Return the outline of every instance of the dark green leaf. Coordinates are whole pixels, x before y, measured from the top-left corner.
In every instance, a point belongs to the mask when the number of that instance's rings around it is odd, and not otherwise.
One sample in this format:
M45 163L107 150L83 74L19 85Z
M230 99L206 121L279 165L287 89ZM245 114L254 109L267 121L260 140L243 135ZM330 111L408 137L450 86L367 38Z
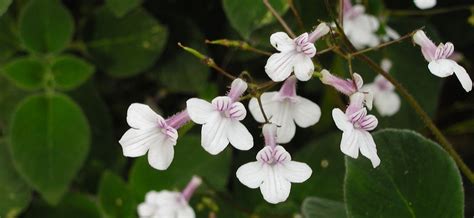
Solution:
M140 8L132 11L128 14L121 18L117 18L111 11L106 8L102 8L96 15L93 21L92 38L86 43L89 49L98 66L113 76L118 77L126 77L135 75L149 68L161 54L167 39L167 30L145 10Z
M0 16L2 16L8 9L8 8L10 5L12 1L13 0L0 0Z
M133 217L136 211L136 207L134 199L131 191L126 184L121 178L116 175L109 172L105 172L102 177L100 182L99 189L99 200L101 207L108 217Z
M344 203L327 199L316 197L309 197L304 200L301 208L304 218L324 218L328 217L333 218L343 218L347 217Z
M170 167L165 171L159 171L150 167L146 157L136 160L130 173L129 182L138 200L143 200L145 193L151 190L176 189L182 190L194 174L195 175L201 176L218 189L224 189L227 183L230 167L230 156L231 154L229 149L221 154L214 156L206 152L201 146L200 137L189 134L179 138L175 149L175 153L173 161Z
M3 69L5 76L17 86L23 89L28 90L36 90L42 87L44 83L46 71L46 68L42 62L34 58L26 57L22 57L24 58L19 58L14 60L6 65Z
M142 0L107 0L107 5L114 13L117 17L121 17L123 16L135 8L139 6L142 2Z
M6 13L0 17L0 61L2 61L6 60L16 53L20 48L20 43L18 37L16 20L15 22L14 18L9 14L11 13Z
M261 27L274 21L275 20L262 1L248 0L222 0L223 7L228 19L233 28L237 30L244 39L248 39L251 33L255 30ZM277 12L284 14L287 10L289 8L286 0L269 0L270 3Z
M0 131L4 131L6 128L18 103L26 96L26 92L23 91L17 88L12 84L4 77L0 76Z
M463 217L464 203L464 197L461 177L455 163L447 153L440 146L416 133L408 130L384 130L373 135L377 146L378 154L382 162L377 168L373 169L369 161L363 157L355 159L346 156L345 198L349 217Z
M86 81L90 77L94 71L94 67L85 61L79 58L73 56L65 55L64 56L60 56L55 59L54 60L51 67L51 70L54 76L55 85L60 89L65 90L70 90L76 88Z
M31 218L43 217L52 218L102 218L100 211L95 201L91 197L84 194L76 193L69 193L63 197L65 198L56 206L54 207L47 205L44 201L39 201L35 202L31 208L27 212L24 217Z
M344 163L344 156L340 150L339 146L340 140L340 133L332 133L320 139L310 142L292 156L294 160L303 162L308 164L313 171L313 173L309 180L301 184L297 184L292 187L290 198L301 202L308 196L315 196L333 200L342 201L343 199L343 184L345 168Z
M10 153L5 143L0 139L0 165L2 169L0 171L0 217L15 217L21 213L24 208L29 204L31 197L31 191L27 184L21 179L13 165L10 155Z
M57 52L65 48L68 44L72 37L74 26L72 16L64 6L57 0L31 0L23 10L21 14L19 23L20 27L20 37L25 47L30 51L43 53L52 52Z
M81 166L88 152L90 139L90 132L88 122L81 109L70 99L66 96L58 94L51 94L49 95L39 95L31 96L24 100L18 107L13 117L10 127L10 137L12 157L22 177L45 198L48 203L53 204L58 203Z

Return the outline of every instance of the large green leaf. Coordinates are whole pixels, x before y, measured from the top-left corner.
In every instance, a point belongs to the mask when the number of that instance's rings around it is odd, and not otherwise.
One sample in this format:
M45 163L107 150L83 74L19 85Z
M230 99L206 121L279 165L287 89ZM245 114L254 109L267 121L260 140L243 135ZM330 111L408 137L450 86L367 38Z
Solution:
M37 201L33 203L33 204L26 213L23 217L32 218L42 217L53 218L102 218L101 214L96 202L92 197L84 194L71 192L65 195L63 200L56 206L51 206L42 201Z
M1 16L6 12L12 1L13 0L0 0L0 16Z
M275 21L272 15L265 6L262 1L250 0L222 0L224 10L233 28L237 30L244 39L248 39L251 33L258 28ZM270 3L276 11L282 14L287 11L288 5L286 0L269 0Z
M16 87L4 77L0 76L0 131L3 132L7 126L18 103L26 96L26 92L21 90Z
M143 9L139 8L132 11L121 18L117 18L108 8L101 8L93 19L92 30L92 36L87 42L87 46L98 66L113 76L120 77L125 77L135 75L149 68L161 54L167 39L167 29L160 24L153 16Z
M165 171L159 171L153 168L149 165L146 157L136 160L130 173L129 182L138 200L143 200L145 193L151 190L159 191L165 189L171 190L176 189L182 190L192 177L194 175L201 176L216 188L223 190L227 183L230 167L230 150L228 149L224 152L215 156L208 154L201 146L200 137L193 135L185 135L184 137L180 137L176 146L174 159L170 167Z
M44 85L46 70L46 66L39 60L35 58L29 57L24 57L13 60L3 67L3 74L12 82L17 86L23 89L28 90L36 90L40 88Z
M294 160L306 163L312 168L313 172L312 176L308 180L301 184L297 184L292 187L290 198L301 202L308 196L315 196L339 201L343 201L343 183L345 170L344 161L344 156L340 150L339 146L340 140L340 133L332 133L320 139L315 140L308 143L299 151L292 156Z
M51 204L57 204L66 191L70 183L81 166L88 152L90 139L90 132L88 122L81 109L70 99L66 96L58 94L50 94L48 95L39 95L31 96L24 100L18 107L12 119L10 127L10 137L12 157L22 177L35 189Z
M374 134L381 163L377 168L373 169L369 161L362 156L357 159L346 157L345 198L349 217L463 217L464 203L464 197L461 176L453 160L439 145L414 132L406 130L385 130Z
M112 10L117 17L121 17L123 16L135 8L139 6L142 2L142 0L107 0L106 2L108 7Z
M0 171L0 217L13 217L18 215L27 206L30 201L31 197L31 191L27 184L21 179L13 165L10 155L10 153L5 143L0 139L0 165L2 168Z
M72 37L74 26L72 16L65 7L61 4L59 0L31 0L23 10L21 14L19 24L21 40L26 48L31 51L43 53L52 52L58 52L67 46Z
M81 59L74 56L67 55L63 55L55 58L51 66L51 71L53 74L56 87L63 90L70 90L76 88L86 81L90 77L94 71L94 67L85 61Z
M315 197L309 197L304 200L301 210L305 218L324 218L328 217L333 218L343 218L347 217L344 203L327 199Z
M20 43L18 37L17 29L17 25L15 19L9 14L11 13L6 13L0 17L0 61L4 62L3 61L9 58L17 52L20 48Z
M99 200L101 207L108 217L134 217L136 209L135 202L131 191L125 182L121 178L116 175L109 172L105 172L102 177L100 182L99 189Z

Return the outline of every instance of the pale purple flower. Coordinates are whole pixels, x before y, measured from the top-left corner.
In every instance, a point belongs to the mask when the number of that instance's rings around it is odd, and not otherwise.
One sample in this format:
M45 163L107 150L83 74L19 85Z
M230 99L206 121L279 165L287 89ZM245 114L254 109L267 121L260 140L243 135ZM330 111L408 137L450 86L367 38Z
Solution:
M159 192L153 191L148 192L145 197L145 202L138 205L137 211L140 218L195 218L195 213L192 207L190 207L188 203L194 191L198 188L202 181L200 177L194 176L185 189L181 192L177 192L165 190Z
M277 143L287 143L294 137L296 129L295 123L302 128L306 128L315 124L319 121L321 114L321 109L317 104L307 99L296 94L296 86L297 80L294 76L290 76L284 83L278 92L264 92L261 96L262 107L270 122L278 125L277 134ZM249 110L257 122L265 122L263 115L256 98L252 98L249 103Z
M467 92L471 91L473 86L472 81L465 69L461 66L455 61L450 58L454 51L454 45L448 41L446 44L441 43L437 46L427 37L424 31L418 30L413 36L413 41L420 46L423 55L425 59L429 62L428 67L431 73L439 77L446 77L451 75L454 73L460 82L462 86L465 90Z
M381 75L377 75L375 78L373 83L365 84L361 89L362 92L368 92L373 94L373 104L381 116L391 116L398 112L400 108L401 104L400 96L395 92L395 88L391 82ZM383 59L381 65L382 68L388 73L392 64L390 60L386 59Z
M292 161L289 153L281 146L276 144L276 126L273 124L264 124L263 131L266 146L261 150L258 153L256 157L257 161L248 163L243 165L237 170L236 175L240 182L246 186L253 189L259 188L264 198L267 202L275 204L278 203L283 202L288 198L291 188L291 183L301 183L310 178L312 171L308 165L302 162Z
M429 9L434 7L435 5L436 7L437 0L414 0L414 4L420 9L424 10L425 9Z
M272 80L278 82L282 81L289 77L292 71L300 81L306 81L311 78L314 70L314 65L311 58L315 56L317 50L314 44L316 40L323 36L329 32L329 27L324 23L320 23L314 31L309 34L308 33L304 33L292 40L285 32L278 32L271 35L270 40L271 44L280 52L271 55L266 64L265 71Z
M189 121L190 119L186 110L183 111L165 120L160 115L156 113L147 105L136 103L132 103L128 109L127 114L127 122L131 128L125 133L119 141L123 149L124 156L131 157L136 157L145 155L148 151L148 163L154 168L160 170L166 170L170 165L174 156L174 146L176 143L178 136L177 129Z
M378 121L376 117L372 115L367 115L367 111L363 104L364 98L363 93L354 93L350 99L350 103L345 113L341 110L337 108L333 109L332 115L337 128L343 131L340 148L343 153L353 158L358 158L359 152L370 160L374 168L380 164L380 160L377 154L376 145L370 133L369 132L376 128Z
M201 136L201 143L204 149L211 154L216 155L225 149L229 143L239 150L248 150L253 147L253 137L244 125L240 121L246 117L246 110L243 104L239 102L239 97L247 90L247 83L241 79L237 79L232 82L231 88L227 96L220 96L213 99L211 103L201 99L195 98L189 99L187 102L187 110L192 121L202 125Z
M343 28L344 32L347 36L351 42L357 49L361 49L365 47L374 47L380 44L381 41L377 33L380 27L380 22L375 16L365 13L365 6L358 4L353 6L350 0L344 0L343 15ZM399 38L399 34L388 26L385 26L386 34L382 36L382 40L386 41Z

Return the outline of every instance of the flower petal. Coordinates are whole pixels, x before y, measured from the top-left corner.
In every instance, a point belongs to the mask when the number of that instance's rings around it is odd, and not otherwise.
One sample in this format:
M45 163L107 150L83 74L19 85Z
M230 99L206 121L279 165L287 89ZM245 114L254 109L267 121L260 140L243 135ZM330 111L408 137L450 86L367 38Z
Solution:
M240 102L234 102L230 107L228 112L229 112L230 119L231 118L235 120L241 121L242 120L246 117L247 112L244 105Z
M296 45L295 44L294 40L289 37L286 33L282 32L276 32L270 36L270 42L274 48L278 50L279 51L284 52L294 50Z
M158 126L159 122L163 120L163 118L152 110L148 105L138 103L134 103L129 106L129 107L127 111L127 123L128 123L130 127L138 129L144 129Z
M436 4L437 1L435 0L414 0L415 5L420 9L426 9L433 8Z
M267 165L263 166L269 169L266 170L267 174L265 179L260 187L261 192L265 200L270 203L276 204L284 201L288 198L291 188L291 183L280 175L280 172L274 167Z
M357 134L355 128L354 130L344 131L342 137L340 147L341 151L345 154L353 158L357 158L359 153L359 135Z
M264 170L264 167L265 163L257 161L256 162L252 162L245 164L238 168L236 175L240 182L246 186L253 189L260 187L264 179L267 174Z
M254 143L252 135L244 125L238 121L234 120L230 121L229 121L227 129L226 129L229 142L236 148L240 150L248 150L253 147Z
M282 174L284 178L293 183L301 183L305 181L311 177L312 171L310 167L305 163L294 161L288 161L282 163L278 165L279 169Z
M284 101L280 103L278 108L275 108L275 111L269 116L270 121L278 126L277 131L277 143L288 143L294 137L296 129L295 123L293 119L293 116L291 106L292 103L288 101Z
M151 166L156 169L161 170L166 170L170 165L174 157L174 146L177 142L166 137L165 136L162 140L156 141L151 145L148 154L148 161Z
M270 56L265 66L265 71L267 74L273 81L278 82L285 80L291 73L293 71L294 65L294 61L297 54L296 51L290 51L288 52L276 53Z
M376 145L371 134L369 132L362 130L355 130L355 134L357 134L358 142L361 154L368 158L371 162L374 168L376 168L380 163L380 159L377 154Z
M354 129L353 128L353 124L350 122L349 122L347 117L344 112L343 112L338 108L336 108L332 110L332 116L336 126L339 129L342 131L346 131Z
M186 101L187 109L189 115L192 121L198 124L202 124L206 123L207 120L215 110L213 106L208 102L204 100L196 98L192 98Z
M233 102L231 98L227 96L219 96L215 98L214 98L211 103L216 110L221 111L227 110L232 104Z
M161 133L159 128L152 128L145 130L139 130L131 128L125 133L119 141L122 147L124 156L131 157L136 157L144 155L148 150L150 146L154 141L158 140L162 140L165 136Z
M465 90L466 92L470 92L472 90L473 84L471 79L465 69L461 66L457 64L453 67L453 68L456 76L460 82L462 86Z
M435 60L430 62L428 65L428 67L431 73L434 75L442 78L445 77L452 75L454 71L453 68L453 67L458 64L452 60L448 59L438 59L440 60Z
M275 101L273 100L274 96L279 92L264 92L260 97L261 103L262 101L262 106L267 116L271 116L279 104ZM256 121L261 123L265 122L264 118L261 111L257 98L253 98L249 101L249 105L248 107L250 112Z
M295 76L301 81L308 81L312 76L314 72L314 65L310 57L307 56L303 54L299 54L295 56L294 64L294 68Z
M297 125L303 128L305 128L313 125L317 123L319 120L321 116L321 110L319 106L315 103L305 98L298 96L297 97L297 101L293 104L292 115Z
M194 211L193 208L188 205L184 205L180 207L179 210L176 211L176 218L195 218L196 216Z
M391 116L395 114L395 113L399 111L401 105L401 101L399 96L398 96L396 92L392 91L387 91L383 92L380 92L376 94L374 100L374 104L376 108L380 115L385 116Z
M152 217L153 213L154 214L156 207L152 205L147 203L140 203L138 206L137 210L139 217Z
M229 142L227 138L227 134L228 124L229 120L218 113L212 115L209 119L207 123L202 126L201 137L201 143L204 149L211 154L215 155L219 153L225 149Z

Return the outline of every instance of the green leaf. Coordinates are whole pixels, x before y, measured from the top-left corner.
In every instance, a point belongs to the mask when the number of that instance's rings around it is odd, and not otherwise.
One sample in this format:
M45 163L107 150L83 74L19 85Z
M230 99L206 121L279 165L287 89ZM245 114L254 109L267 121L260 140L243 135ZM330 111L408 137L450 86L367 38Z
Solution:
M106 2L108 7L112 10L117 17L121 17L123 16L135 8L139 6L142 2L142 0L107 0Z
M26 207L29 203L31 199L31 191L27 184L21 179L13 165L7 145L0 139L0 165L2 168L0 171L0 217L15 217L19 215Z
M0 0L0 16L2 16L8 9L8 8L12 2L12 0Z
M60 56L54 59L51 66L51 70L54 76L55 85L60 89L65 90L70 90L76 88L82 84L91 76L94 71L94 67L85 61L81 59L74 56L64 55L65 56Z
M71 15L67 9L57 0L31 0L24 8L21 14L19 23L20 37L25 47L32 52L46 53L53 52L58 52L65 48L71 40L74 28L73 20Z
M149 166L146 156L135 161L129 176L131 188L134 192L137 200L143 200L146 193L151 190L159 191L165 189L171 190L176 189L182 190L194 175L201 176L216 188L221 190L225 189L230 171L230 162L231 154L229 149L221 154L214 156L206 152L201 146L200 137L188 134L179 138L175 149L175 153L173 161L170 167L165 171L159 171Z
M47 205L44 201L39 201L32 205L24 216L28 218L44 217L53 218L92 218L102 218L100 211L95 201L89 196L84 194L76 193L69 193L63 197L65 198L56 206L54 207Z
M39 192L48 203L53 204L58 203L81 166L88 152L90 139L90 132L88 122L81 109L69 97L59 94L52 94L48 95L36 95L28 97L19 105L13 116L10 128L10 137L12 157L21 175L33 188Z
M28 57L23 57L14 60L10 62L3 68L4 74L7 78L20 88L27 90L35 90L39 89L43 86L46 72L46 68L42 62L34 58Z
M244 39L248 39L251 33L255 30L261 27L274 21L275 20L262 1L248 0L222 0L224 10L231 25L235 30L237 30ZM289 8L286 0L269 0L269 2L275 9L279 14L284 14L287 10Z
M98 66L111 75L117 77L127 77L135 75L151 67L163 50L167 39L167 29L155 20L153 16L143 9L138 8L121 18L115 17L113 13L106 8L102 8L96 15L93 20L92 30L92 36L87 42L87 46Z
M344 156L340 150L339 146L340 140L340 133L332 133L314 141L308 143L300 150L293 155L293 159L296 161L300 161L308 164L314 172L309 179L303 183L292 186L290 198L301 202L308 196L315 196L338 201L343 201L343 185L345 169L344 162Z
M13 113L18 103L25 97L27 93L21 90L16 87L5 78L0 75L0 136L5 129L10 121Z
M316 197L309 197L304 200L301 208L304 218L322 218L326 217L337 218L343 218L347 217L344 203L327 199Z
M99 200L101 207L108 217L134 217L136 211L136 207L134 199L131 191L125 182L121 178L114 174L110 172L105 172L102 177L100 182L99 189Z
M9 14L11 13L6 13L0 17L0 61L3 61L2 62L6 60L12 56L19 50L21 46L18 37L17 29L17 25L15 19Z
M345 199L349 217L463 217L464 203L464 197L461 176L453 160L439 145L414 132L406 130L386 130L377 132L374 137L381 163L377 168L373 169L368 159L361 156L357 159L346 157Z

